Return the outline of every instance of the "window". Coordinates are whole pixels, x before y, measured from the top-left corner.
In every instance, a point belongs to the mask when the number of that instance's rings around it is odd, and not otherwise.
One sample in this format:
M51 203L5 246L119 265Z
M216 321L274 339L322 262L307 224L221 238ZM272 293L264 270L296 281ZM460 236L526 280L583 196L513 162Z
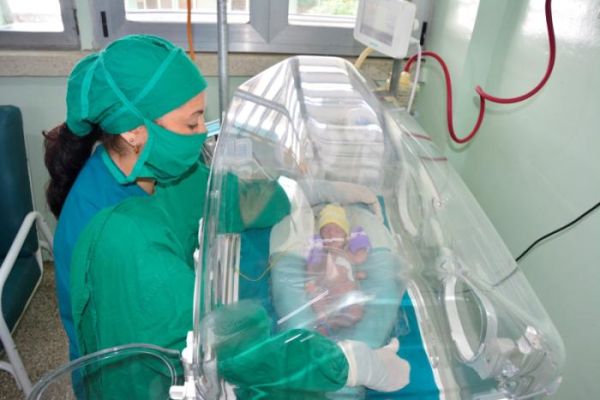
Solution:
M230 52L258 52L351 55L356 55L362 50L362 46L353 40L353 29L358 0L227 0L229 44ZM187 18L187 0L93 0L95 47L100 48L119 37L135 33L147 33L162 36L182 47L187 49L186 29L185 22ZM217 0L192 0L192 13L194 44L196 51L217 51L217 38L216 14Z
M177 22L182 23L186 22L187 16L187 0L125 0L125 5L126 19L132 21L161 22ZM216 0L192 0L192 23L217 23L217 17ZM228 22L234 24L243 24L249 22L249 0L227 0Z
M0 0L0 47L29 48L37 47L44 48L50 47L59 48L77 48L79 43L75 18L75 11L71 0Z
M335 26L353 28L355 23L358 5L358 0L290 0L289 13L289 23L295 25L318 26Z
M11 31L40 32L61 32L64 28L62 21L60 10L60 5L58 0L53 0L42 2L35 0L4 0L2 3L2 30Z

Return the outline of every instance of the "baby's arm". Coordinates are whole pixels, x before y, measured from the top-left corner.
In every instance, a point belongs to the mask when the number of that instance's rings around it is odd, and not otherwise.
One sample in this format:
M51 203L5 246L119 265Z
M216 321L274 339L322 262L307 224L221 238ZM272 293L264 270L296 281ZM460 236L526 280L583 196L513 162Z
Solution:
M355 279L359 280L363 280L367 279L367 272L363 270L355 270L354 277L355 275Z
M360 249L355 253L351 253L349 254L350 258L350 261L354 264L361 264L365 262L368 256L368 250L366 249Z
M320 267L318 264L308 263L307 262L306 271L307 272L306 277L305 290L311 297L315 295L318 289L316 282L316 279L319 272Z

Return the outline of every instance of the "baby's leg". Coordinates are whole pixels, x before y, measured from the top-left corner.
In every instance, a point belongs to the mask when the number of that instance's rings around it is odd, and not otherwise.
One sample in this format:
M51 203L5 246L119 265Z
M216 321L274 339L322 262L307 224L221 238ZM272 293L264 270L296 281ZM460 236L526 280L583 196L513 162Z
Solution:
M363 318L364 312L364 307L360 304L354 304L343 308L343 309L338 312L335 319L337 327L349 327L353 326Z
M316 315L319 320L323 321L327 319L327 315L329 311L330 305L328 299L328 295L327 295L318 300L313 302L311 306Z

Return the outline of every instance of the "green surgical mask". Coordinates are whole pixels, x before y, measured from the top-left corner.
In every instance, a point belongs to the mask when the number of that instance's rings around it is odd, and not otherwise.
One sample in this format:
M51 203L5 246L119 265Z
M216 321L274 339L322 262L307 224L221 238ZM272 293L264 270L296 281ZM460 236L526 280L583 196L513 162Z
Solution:
M176 180L182 176L199 160L202 147L207 137L206 132L187 134L180 134L169 130L149 120L144 120L148 133L148 139L131 173L126 176L117 166L107 153L103 153L103 160L111 173L120 184L132 183L139 178L148 178L156 180L160 184L166 184Z

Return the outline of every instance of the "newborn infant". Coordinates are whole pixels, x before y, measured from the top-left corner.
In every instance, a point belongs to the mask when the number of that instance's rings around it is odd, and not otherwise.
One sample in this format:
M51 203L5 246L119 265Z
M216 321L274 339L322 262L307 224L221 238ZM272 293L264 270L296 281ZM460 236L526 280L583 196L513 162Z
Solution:
M362 319L363 315L362 295L359 290L358 280L366 278L366 272L356 272L354 266L365 262L371 245L368 237L361 227L351 228L344 209L340 205L329 204L323 208L319 215L318 225L319 234L315 235L314 242L307 260L307 272L308 278L305 288L313 302L312 307L318 317L317 329L321 334L329 335L336 329L352 326Z

